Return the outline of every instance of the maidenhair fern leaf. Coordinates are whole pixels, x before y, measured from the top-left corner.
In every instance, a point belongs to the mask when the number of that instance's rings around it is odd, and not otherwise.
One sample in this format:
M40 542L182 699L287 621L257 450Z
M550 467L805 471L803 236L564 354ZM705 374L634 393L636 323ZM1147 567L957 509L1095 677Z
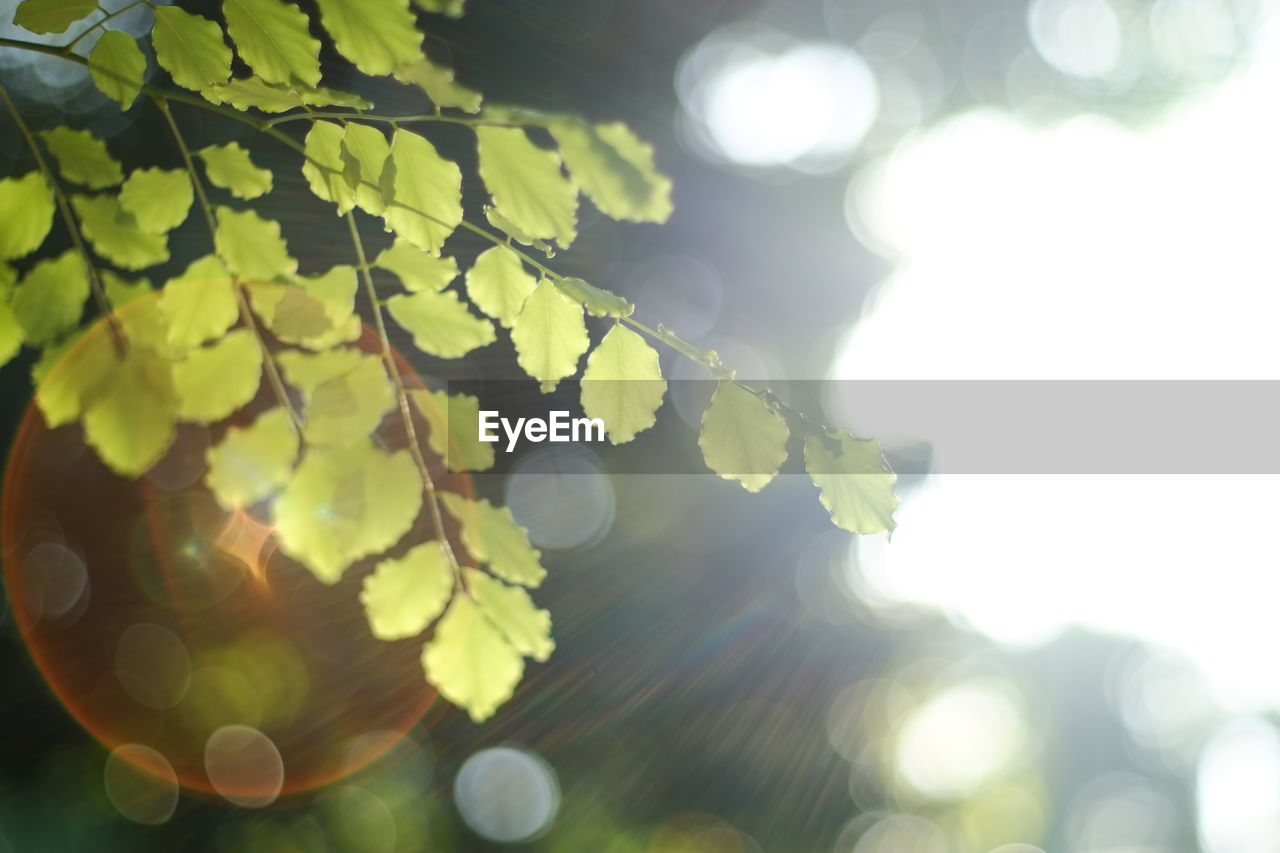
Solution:
M523 659L498 628L467 595L457 595L436 628L433 638L423 647L422 662L427 679L448 701L466 709L473 722L482 722L511 697L523 674Z
M228 29L243 58L261 79L269 83L288 85L296 80L307 86L318 86L321 76L318 58L320 43L310 35L307 15L296 6L283 0L225 0L222 6Z
M456 164L439 156L432 144L419 135L399 128L393 136L390 161L394 171L390 197L384 198L386 205L385 218L387 226L397 234L419 248L432 254L438 254L444 242L462 222L461 191L461 172Z
M36 170L19 177L0 179L0 232L0 260L21 258L39 248L51 228L54 211L54 198L44 177Z
M124 177L120 164L110 154L105 143L88 131L59 127L40 134L58 164L60 173L65 180L94 189L102 189L117 185L123 181Z
M567 248L576 236L577 190L562 174L560 157L556 152L535 146L522 129L480 126L476 131L478 143L479 172L494 201L494 207L503 217L533 239L555 240L562 248Z
M475 569L466 569L465 574L466 584L478 607L501 631L517 652L538 661L545 661L555 648L550 635L551 619L548 611L537 608L525 589L507 585Z
M432 451L444 460L450 471L484 471L492 467L495 460L493 444L479 441L477 429L479 414L479 400L476 396L414 389L407 392L428 425L426 438Z
M739 481L749 492L757 492L772 480L786 458L789 430L785 421L761 398L733 381L722 381L718 385L708 408L703 414L699 444L708 467L723 478Z
M173 364L173 381L177 399L177 413L180 419L202 423L212 423L226 418L252 401L259 388L263 363L263 354L253 334L246 329L238 329L225 335L212 345L195 349Z
M657 352L638 334L621 325L614 325L588 358L581 385L581 402L586 416L601 419L613 444L624 444L655 423L657 409L661 406L667 386L662 376Z
M116 198L109 194L76 195L71 198L72 207L79 218L81 230L91 243L98 254L120 267L130 270L138 270L167 261L170 257L166 235L145 231L132 214L125 210Z
M216 211L217 219L216 246L218 254L233 274L248 280L267 281L278 276L292 275L298 263L290 256L278 222L261 218L254 211L237 211L227 207L218 207Z
M259 197L271 191L273 184L272 173L253 164L248 151L235 142L225 144L209 146L196 153L205 163L207 177L213 185L229 190L234 197L247 200Z
M537 286L537 280L525 270L519 257L507 246L494 246L480 254L466 277L467 293L473 303L482 311L506 327L513 325L527 299Z
M378 563L373 573L364 579L360 597L373 636L381 640L393 640L419 635L443 611L454 588L454 578L440 541L430 540L409 550L403 557L386 559Z
M33 345L42 345L54 342L78 324L90 287L83 258L72 249L53 258L42 260L30 269L15 289L12 302L13 313L18 324L23 330L26 341Z
M99 8L98 0L23 0L18 4L12 22L34 33L43 34L56 34L65 32L71 24L86 17Z
M226 83L231 73L231 52L225 43L221 26L216 22L169 5L159 5L154 8L155 22L152 33L152 42L158 63L167 71L178 86L197 91Z
M544 279L526 300L512 328L511 337L517 351L517 362L530 376L542 383L552 383L576 373L578 360L590 345L583 317L583 308L561 293L550 280Z
M820 491L820 500L837 526L855 533L866 534L893 530L896 525L892 515L899 501L894 493L895 475L887 469L879 444L873 440L855 438L847 430L838 430L826 436L816 435L807 436L804 445L805 466L811 478Z
M440 493L446 509L461 524L461 538L469 553L479 561L487 563L495 574L507 581L530 587L537 587L545 576L545 569L540 565L540 552L530 544L526 531L516 523L508 508L495 506L482 499L470 499L451 493Z
M133 104L141 89L147 64L146 58L132 36L117 30L106 30L99 38L88 58L88 65L93 82L102 93L127 109Z
M187 217L194 198L190 178L185 170L177 169L144 168L134 170L121 188L119 199L121 207L134 218L141 229L152 234L164 234L182 224Z
M207 472L206 482L220 505L229 511L251 506L269 497L285 484L288 480L299 445L297 434L286 410L276 407L262 414L248 427L231 427L220 443L206 451Z
M417 293L394 296L387 300L388 311L396 322L412 334L415 346L423 352L443 358L459 358L476 349L492 343L496 338L492 325L487 319L473 315L453 291L438 292L424 291Z
M416 31L414 15L409 7L409 0L360 0L359 4L345 0L319 0L319 9L322 23L334 40L339 52L366 74L381 76L389 74L399 66L413 62L421 57L422 35Z

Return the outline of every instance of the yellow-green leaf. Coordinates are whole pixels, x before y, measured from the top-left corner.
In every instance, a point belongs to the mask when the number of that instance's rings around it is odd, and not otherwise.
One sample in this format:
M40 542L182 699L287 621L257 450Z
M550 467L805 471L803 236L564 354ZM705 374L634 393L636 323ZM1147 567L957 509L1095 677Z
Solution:
M384 174L388 179L392 176L387 170L391 149L384 134L377 128L354 122L346 125L341 144L341 157L345 179L355 194L355 202L360 208L373 215L382 215L386 207L385 197L392 192L389 180L384 185Z
M172 6L162 5L154 8L155 22L152 33L152 42L158 62L170 75L176 84L190 90L201 91L209 87L224 84L230 78L232 53L225 43L221 26L216 22Z
M336 203L338 215L344 214L354 206L355 193L344 176L344 165L342 159L342 141L344 133L342 127L332 122L316 120L307 135L304 146L306 159L301 169L314 194L322 199Z
M816 435L807 436L804 445L805 466L812 480L820 491L820 500L837 526L854 533L867 534L895 529L893 513L899 502L894 492L896 476L888 470L879 445L873 440L857 439L844 429L824 437Z
M170 257L165 234L149 233L141 228L135 217L123 208L117 198L109 195L73 195L70 201L80 221L80 228L98 254L120 267L130 270L138 270L167 261Z
M241 278L256 281L266 281L276 277L290 275L295 272L298 263L289 254L278 223L261 217L252 211L237 211L227 207L217 207L217 232L215 242L218 254L232 273Z
M104 323L100 321L78 335L45 349L32 371L32 378L35 385L35 400L50 429L75 421L107 388L120 362Z
M174 438L174 397L169 363L144 348L133 347L111 373L109 383L84 414L85 438L106 465L121 476L138 477L153 466L166 453Z
M655 423L657 409L661 406L667 387L662 376L657 352L638 334L620 325L614 325L588 358L581 385L581 402L586 416L603 420L609 438L615 444L624 444Z
M739 481L749 492L757 492L772 480L786 458L789 430L786 423L764 400L732 381L722 381L718 385L708 408L703 414L699 444L707 465L722 478Z
M393 407L394 397L389 379L380 359L367 355L351 370L318 384L310 394L304 413L305 427L304 436L308 443L323 445L347 445L366 438L374 432L385 414Z
M271 191L273 184L271 171L254 166L247 150L235 141L224 145L211 145L195 153L204 160L208 180L216 186L229 190L233 196L246 200L256 198Z
M445 15L456 19L463 15L466 0L414 0L415 4L420 8L428 12Z
M494 206L501 215L530 237L547 240L555 239L562 248L567 248L576 236L577 189L562 174L560 157L556 152L536 147L521 128L481 127L476 129L479 159L479 172L493 199Z
M22 176L0 179L0 235L0 260L20 258L38 249L50 231L54 210L54 198L43 176L36 170Z
M424 291L418 293L394 296L387 300L387 308L396 322L412 334L416 347L424 352L444 358L460 358L475 349L492 343L497 337L489 320L473 315L452 290L439 293Z
M403 557L384 559L363 582L360 597L373 636L381 640L394 640L419 635L443 611L453 590L454 578L442 547L438 541L432 539L409 550Z
M244 59L261 79L269 83L288 84L296 80L308 86L317 86L321 77L318 57L320 43L309 34L307 15L295 5L279 0L224 0L223 11L229 32Z
M402 238L397 238L392 245L380 253L373 265L397 275L405 289L412 292L427 291L442 291L459 273L455 258L449 257L438 257L422 251Z
M0 366L9 362L20 350L24 337L22 329L13 313L13 310L9 304L0 301Z
M638 138L626 125L619 123L591 125L576 119L565 119L549 123L548 128L559 146L562 158L573 180L587 197L605 214L614 219L647 222L665 222L672 212L670 179L655 170L652 147Z
M359 4L346 0L319 0L318 4L322 22L340 52L363 72L372 75L388 75L399 65L420 58L422 37L416 28L416 22L407 0L360 0Z
M262 414L248 428L231 427L221 442L206 452L207 469L206 482L220 505L230 511L253 505L269 497L287 482L298 450L298 437L288 414L283 408L276 407Z
M438 625L432 638L424 647L422 661L427 680L449 701L466 710L473 721L478 723L490 717L498 707L510 698L523 673L523 659L492 622L484 616L467 595L457 595Z
M95 189L101 189L119 184L125 179L120 164L111 156L104 142L88 131L59 127L40 133L50 151L58 163L60 173L65 180Z
M73 23L86 17L98 9L98 0L23 0L18 5L13 18L14 23L34 33L43 34L52 34L63 33Z
M482 613L497 626L516 651L537 661L545 661L554 649L554 643L550 637L551 619L548 611L537 608L525 589L506 585L475 569L469 567L465 572L466 584Z
M276 360L283 372L286 381L308 397L323 383L351 372L369 356L355 348L336 348L313 353L295 350L283 350L276 355Z
M536 279L525 270L519 257L507 246L494 246L479 255L466 277L466 289L471 301L482 311L506 327L511 327L528 297L537 286Z
M484 499L469 499L452 493L442 492L441 497L447 510L460 524L462 541L471 555L479 561L487 563L495 574L507 581L530 587L537 587L545 576L545 569L540 565L540 552L530 544L526 531L516 523L508 508L494 506Z
M579 359L590 345L583 317L583 308L558 291L550 280L544 279L526 300L512 328L511 337L517 351L517 362L529 375L543 383L553 383L576 372Z
M323 87L314 88L298 84L285 86L270 84L256 76L231 80L227 83L209 86L200 90L203 97L215 104L229 104L242 111L254 108L269 113L281 113L306 106L320 107L327 106L341 106L356 109L368 109L371 105L364 99L356 95Z
M607 290L595 286L580 278L572 277L564 277L557 282L558 289L585 308L592 316L620 318L630 316L634 311L634 306L625 299Z
M254 283L249 288L250 300L254 310L276 337L283 342L320 350L359 338L362 323L354 313L355 269L348 266L338 266L317 277L290 276L285 279L288 283Z
M140 91L147 64L146 59L133 37L119 30L106 30L100 37L88 57L88 65L92 79L100 91L126 109L130 108Z
M166 320L168 343L179 351L185 351L221 335L234 324L239 312L239 305L231 277L218 259L210 254L190 264L184 273L166 283L158 299L160 309Z
M182 420L210 423L224 419L248 404L256 395L259 387L263 362L262 351L252 333L246 329L238 329L229 333L210 346L195 349L173 365L173 379L178 401L177 414Z
M438 255L444 242L462 221L461 192L461 174L457 164L441 158L429 141L414 133L398 128L393 137L390 162L394 169L391 198L387 199L385 219L389 228L422 250Z
M483 102L481 94L456 82L454 70L437 64L423 55L412 61L399 66L394 71L395 78L402 83L418 86L436 106L443 108L456 108L472 113L478 112Z
M335 584L352 561L387 550L409 530L421 507L422 484L408 450L386 453L367 441L344 447L309 447L296 472L276 501L274 518L281 551L305 565L324 583Z
M193 189L188 174L182 169L166 170L157 168L135 169L122 186L119 198L121 207L134 217L140 228L151 234L164 234L181 224L187 218L193 199Z
M120 309L154 293L150 283L145 279L128 279L109 270L100 270L100 276L106 296L113 309Z
M464 394L449 395L441 391L410 389L408 394L428 424L427 440L432 451L444 461L451 471L483 471L493 467L495 456L492 444L479 441L478 431L479 401L477 397Z
M83 259L72 249L58 256L38 262L15 288L12 304L13 313L18 324L22 327L26 341L31 345L38 346L54 342L78 324L89 292L89 283Z

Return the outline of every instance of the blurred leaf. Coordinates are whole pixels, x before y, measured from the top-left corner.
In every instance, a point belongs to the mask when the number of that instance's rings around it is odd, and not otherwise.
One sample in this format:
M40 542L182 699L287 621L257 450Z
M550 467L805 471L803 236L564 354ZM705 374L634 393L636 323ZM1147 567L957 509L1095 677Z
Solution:
M0 230L0 260L20 258L38 249L50 231L54 210L54 198L43 176L37 170L22 176L0 179L0 222L5 223Z
M878 443L873 440L856 439L846 430L838 430L825 437L816 435L807 436L804 443L805 464L811 478L820 491L820 500L837 526L854 533L866 534L893 530L896 526L892 515L899 502L894 492L896 476L888 470Z
M505 580L530 587L537 587L545 576L545 569L540 565L540 552L530 544L526 531L516 523L507 507L496 507L482 499L469 499L452 493L442 492L440 496L447 510L460 524L462 541L471 555L478 561L488 564L494 573Z
M305 138L305 155L308 159L303 163L302 171L315 195L336 204L338 215L344 214L354 206L355 193L348 183L343 173L344 167L342 160L342 140L344 133L342 127L332 122L317 120Z
M482 613L498 627L517 652L538 661L545 661L554 649L554 643L550 637L551 619L548 611L537 608L525 589L506 585L475 569L465 569L466 584Z
M152 234L164 234L182 224L186 219L193 201L193 189L188 174L183 169L165 170L156 168L134 169L121 189L119 199L121 207L135 219L141 229Z
M304 436L308 443L322 445L348 445L365 438L374 432L385 414L394 404L393 392L381 360L372 356L366 356L351 370L318 384L310 394L304 414L305 424Z
M466 0L413 0L419 8L429 12L445 15L456 19L463 15Z
M563 119L548 123L548 129L559 146L561 155L573 180L602 212L613 219L649 222L666 222L672 211L670 179L655 170L652 146L640 140L625 124L616 123L592 125L577 119Z
M166 453L175 436L174 413L174 392L171 381L169 363L143 347L132 347L123 360L110 373L107 385L83 415L86 439L107 466L120 475L135 478L147 471Z
M73 422L105 391L119 364L112 342L103 323L99 322L78 335L45 349L32 371L32 378L35 385L35 400L43 415L47 426L51 429Z
M396 322L412 334L415 346L423 352L443 358L460 358L475 349L492 343L497 338L489 320L473 315L453 291L438 293L424 291L418 293L394 296L386 301L387 308Z
M360 596L372 634L378 639L388 641L419 635L443 611L453 590L454 579L440 542L431 540L410 549L403 557L382 560L364 580Z
M318 58L320 43L310 35L308 16L295 5L278 0L224 0L222 6L228 30L245 62L251 66L258 77L267 82L288 85L296 80L308 86L318 86L321 76Z
M530 237L547 240L554 239L566 249L576 237L577 190L561 173L560 157L554 152L536 147L521 128L479 127L476 132L478 142L479 172L493 199L495 210Z
M430 142L418 135L398 128L393 137L390 163L395 167L391 198L386 198L387 206L385 217L388 227L417 247L433 254L438 254L445 240L462 222L461 191L461 172L456 164L440 157Z
M463 394L449 395L442 391L411 389L407 393L428 424L427 440L432 451L444 460L450 471L485 471L493 466L495 458L493 444L479 441L478 432L479 401L477 397Z
M34 33L43 34L56 34L65 32L71 23L83 19L98 9L98 0L23 0L18 5L13 18L14 23Z
M279 276L293 274L298 262L290 256L278 222L262 218L252 211L238 211L221 206L216 209L218 223L215 242L218 254L233 274L248 280L265 281Z
M286 381L308 397L321 385L330 380L351 372L370 356L357 349L349 348L336 348L313 353L294 350L286 350L276 354L276 360L284 373Z
M51 343L78 325L90 289L83 258L72 248L53 258L40 261L29 270L15 289L12 304L13 313L29 344L36 346Z
M262 414L248 428L230 427L221 442L206 452L207 469L206 482L220 505L230 511L253 505L267 498L287 482L298 450L298 438L288 414L283 408L276 407Z
M449 257L437 257L422 251L403 239L397 238L390 247L381 252L374 262L374 266L391 272L397 276L405 288L411 292L428 291L438 292L448 286L459 273L455 258Z
M58 163L60 173L65 180L95 189L101 189L119 184L124 178L121 166L110 154L105 143L88 131L59 127L39 133Z
M505 246L494 246L480 254L466 276L466 290L471 300L481 311L496 319L505 327L511 327L528 297L537 286L536 279L526 271L519 257L510 249Z
M185 351L220 336L235 323L239 313L239 304L232 280L222 263L215 256L209 255L192 262L184 273L166 283L158 299L159 307L167 322L167 341L179 351Z
M620 325L615 325L589 356L581 385L581 402L586 416L603 420L610 439L614 444L626 443L655 423L657 410L661 405L668 385L662 378L658 354L640 335Z
M10 305L4 302L0 302L0 366L6 364L20 351L24 338L23 331L16 318Z
M230 78L232 53L225 43L221 26L216 22L169 5L154 6L155 22L152 32L152 42L158 62L170 75L176 84L190 90L201 91L209 87L224 84Z
M142 87L147 61L134 38L126 33L116 30L105 30L88 56L89 70L94 83L102 93L127 109L133 104Z
M166 235L149 233L141 228L135 217L123 208L116 197L104 194L96 195L73 195L70 201L80 221L80 229L98 254L120 267L130 270L138 270L167 261L170 257Z
M109 270L101 270L100 276L107 299L113 309L119 309L154 293L149 281L145 279L128 279Z
M359 4L346 0L319 0L318 5L323 25L332 37L339 52L365 73L378 76L390 74L397 66L416 60L421 56L422 35L416 30L415 17L409 7L409 0L360 0Z
M229 332L211 346L198 348L173 364L173 379L178 401L177 411L180 419L202 423L212 423L228 417L253 400L259 388L263 363L262 351L257 341L247 328Z
M574 374L580 357L588 349L589 341L583 317L583 308L558 291L554 284L544 278L525 302L512 328L511 337L517 351L517 362L529 375L541 382L554 382Z
M366 109L371 106L367 101L356 95L323 87L314 88L296 84L285 86L271 84L255 76L233 79L226 83L207 87L201 90L201 95L214 104L229 104L239 110L243 111L253 108L269 113L282 113L294 109L305 107L341 106L356 109Z
M532 236L508 220L499 212L490 205L486 205L484 211L486 218L492 226L500 231L512 240L537 249L545 254L548 259L555 256L555 248L547 243Z
M495 625L480 612L475 603L465 595L457 595L437 626L433 637L424 647L422 661L428 682L435 686L446 699L466 710L473 721L478 723L490 717L499 706L510 698L523 673L523 661L520 655L507 641Z
M564 277L557 282L558 289L583 306L592 316L620 318L630 316L634 311L634 306L625 299L607 290L595 286L582 279L574 277Z
M273 184L272 173L253 164L248 151L235 141L222 145L212 145L195 152L205 163L207 178L216 186L229 190L233 196L246 200L259 197L271 191Z
M786 423L764 400L732 381L720 381L710 403L702 418L699 445L708 466L722 478L739 481L749 492L757 492L772 480L786 458L789 430Z
M482 96L477 92L456 82L454 70L437 64L424 56L420 56L396 68L394 72L395 78L400 82L418 86L438 108L456 108L471 113L478 112L483 102Z
M381 216L387 207L383 197L390 192L389 184L384 184L384 173L388 166L391 151L390 145L380 129L353 122L346 125L341 144L343 171L345 178L355 195L355 202L360 208L373 215Z

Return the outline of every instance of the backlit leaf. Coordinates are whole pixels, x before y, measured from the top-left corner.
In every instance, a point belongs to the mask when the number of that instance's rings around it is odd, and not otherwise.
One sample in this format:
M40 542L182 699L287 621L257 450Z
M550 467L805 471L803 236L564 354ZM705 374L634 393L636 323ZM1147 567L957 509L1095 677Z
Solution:
M426 11L456 18L463 16L466 0L414 0L416 5Z
M425 291L442 291L459 273L455 258L449 257L438 257L422 251L403 239L397 238L393 244L382 252L374 262L374 266L394 273L406 289L412 292Z
M435 63L425 56L419 56L412 61L401 65L395 69L394 76L400 82L418 86L437 107L444 108L456 108L472 113L479 111L483 101L481 94L456 82L453 69Z
M88 57L89 68L92 79L99 90L126 109L130 108L140 91L147 64L146 58L132 36L117 30L106 30L100 37Z
M354 206L354 191L345 179L341 145L344 132L341 126L329 121L315 121L305 140L305 160L301 169L313 192L322 199L336 203L338 215L344 214Z
M493 573L510 582L530 587L537 587L545 576L545 569L540 565L540 552L530 544L526 531L516 523L508 508L494 506L484 499L470 499L443 491L440 495L447 510L460 524L462 541L471 555L478 561L488 564Z
M624 444L655 423L657 409L661 406L667 387L660 370L658 354L640 335L621 325L614 325L588 358L581 385L581 400L584 412L589 417L602 419L609 437L614 444Z
M0 179L0 224L0 260L21 258L39 247L49 232L54 212L54 198L43 176L36 170L20 177Z
M415 17L409 7L409 0L360 0L359 4L346 0L319 0L318 4L322 22L340 52L363 72L372 75L388 75L399 65L417 60L421 55L422 36L416 29Z
M893 530L896 525L892 515L899 502L894 492L896 476L888 470L879 445L873 440L857 439L844 429L830 434L826 439L817 435L806 436L804 447L805 466L811 478L820 491L820 500L837 526L855 533L866 534Z
M75 421L107 388L119 364L118 358L104 323L100 321L77 336L45 349L32 371L32 376L35 386L35 401L44 417L47 426L51 429Z
M20 350L24 337L22 329L13 313L11 306L6 303L0 302L0 367L11 360Z
M188 174L182 169L167 170L155 168L133 170L121 189L119 199L121 207L134 217L140 228L151 234L165 234L185 221L193 201L193 189Z
M607 290L595 286L580 278L566 277L557 282L558 289L583 306L592 316L620 318L630 316L634 311L634 306L625 299Z
M158 299L160 310L167 320L167 341L179 351L185 351L221 335L234 324L239 313L239 305L231 277L218 259L211 255L194 261L181 275L167 282Z
M70 200L79 220L81 230L98 254L120 267L130 270L139 270L168 260L170 256L166 236L162 234L149 233L141 228L134 216L124 209L115 196L103 195L74 195Z
M279 545L284 553L302 563L325 584L336 583L352 561L387 550L409 530L421 507L422 484L408 450L388 454L367 441L344 447L309 447L296 472L276 501L274 517Z
M388 227L417 247L433 254L438 254L445 240L458 226L462 219L461 194L461 174L457 164L440 157L433 146L423 137L399 128L394 135L391 147L391 163L395 170L392 185L393 195L387 202L385 217Z
M235 42L241 56L261 79L269 83L288 84L296 80L308 86L317 86L321 76L318 58L320 43L309 34L307 15L295 5L279 0L225 0L222 6L229 33Z
M393 175L386 173L391 151L390 146L384 134L377 128L353 122L346 126L341 144L342 160L345 179L355 194L355 202L360 208L373 215L382 215L386 207L385 197L391 192L390 181L384 182L384 173L388 179Z
M722 478L739 481L749 492L757 492L771 481L786 458L789 430L786 423L764 400L732 381L722 381L718 385L708 408L703 414L699 444L707 465Z
M525 589L506 585L476 569L468 568L465 572L466 583L481 612L497 626L516 651L537 661L545 661L554 649L554 643L550 636L551 618L548 610L538 609Z
M225 83L230 78L232 53L225 43L221 26L216 22L169 5L154 6L155 22L152 32L152 42L158 63L167 71L178 86L197 91Z
M592 125L577 119L566 119L549 123L548 128L558 145L564 162L573 180L602 212L614 219L648 222L666 222L672 211L670 179L655 170L652 147L638 138L626 125L619 123Z
M425 291L414 294L393 296L385 302L389 312L396 322L413 335L415 345L424 352L444 358L460 358L475 349L492 343L497 337L489 320L473 315L453 291L439 293Z
M372 633L377 639L389 641L419 635L443 611L453 590L454 578L440 542L432 540L415 546L402 557L383 560L363 582L360 597Z
M492 622L481 613L475 604L466 595L457 595L437 626L433 637L424 647L422 661L427 680L449 701L465 709L474 722L481 722L491 716L498 707L510 698L523 673L523 659Z
M113 309L120 309L154 293L150 283L145 279L127 279L109 270L101 270L100 276L106 296Z
M27 273L15 289L12 304L13 313L29 344L37 346L54 342L78 324L89 292L89 283L83 259L73 250L68 250L60 255L39 262Z
M374 432L385 414L395 403L389 378L380 359L367 355L351 370L318 384L310 394L304 413L305 427L304 436L308 443L324 445L347 445L362 439Z
M308 397L323 383L351 372L369 356L356 348L336 348L313 353L295 350L285 350L275 356L287 382Z
M589 340L585 326L582 307L558 291L550 281L544 278L525 302L512 328L511 337L517 351L517 362L529 375L541 382L555 382L576 372L579 359L589 346Z
M217 207L216 245L218 254L233 274L245 279L261 281L292 274L296 270L297 262L289 254L278 223L261 217L252 211L237 211L227 207Z
M559 155L553 151L537 148L521 128L481 127L476 130L478 142L479 172L493 199L495 208L499 213L529 236L546 240L554 239L566 249L576 236L577 189L562 175Z
M283 408L276 407L262 414L248 427L230 427L221 442L206 452L208 471L205 481L221 506L230 511L253 505L267 498L287 482L298 450L298 438L288 414Z
M98 8L98 0L21 0L14 14L12 22L34 33L43 34L64 33L71 24L88 16Z
M248 404L257 395L262 371L262 351L252 333L246 329L238 329L227 334L210 346L195 349L173 365L173 378L178 404L178 416L184 420L209 424L226 418Z
M143 348L133 347L111 373L108 384L84 413L85 439L111 469L122 476L136 478L152 467L167 451L175 436L174 413L174 395L168 362Z
M104 142L87 131L60 127L39 133L58 163L60 173L65 180L95 189L101 189L119 184L125 179L120 164L111 156Z
M269 113L281 113L307 106L317 107L340 106L358 109L370 108L369 102L356 95L323 87L314 88L298 84L292 84L287 86L270 84L258 77L252 76L232 80L224 84L209 86L200 91L207 100L217 104L229 104L242 111L252 108Z
M526 271L519 257L510 249L505 246L494 246L479 255L466 277L467 293L473 303L483 312L499 321L505 327L512 327L527 297L536 289L537 280Z
M235 141L224 145L211 145L195 153L205 162L207 178L213 185L229 190L233 196L243 199L254 199L271 191L273 184L271 171L254 166L247 150Z
M478 433L479 399L473 396L464 394L449 395L441 391L412 389L407 392L428 425L427 439L430 449L445 461L451 471L485 471L493 466L495 458L493 444L479 441Z
M289 276L284 278L288 283L255 283L249 286L250 299L254 310L276 337L283 342L320 350L359 338L362 323L354 314L355 270L348 266L337 266L318 277Z

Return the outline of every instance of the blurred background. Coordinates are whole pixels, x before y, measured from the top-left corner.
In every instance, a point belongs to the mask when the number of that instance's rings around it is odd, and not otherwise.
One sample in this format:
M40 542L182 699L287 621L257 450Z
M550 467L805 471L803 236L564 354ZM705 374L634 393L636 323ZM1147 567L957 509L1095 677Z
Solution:
M439 706L402 731L366 731L357 708L334 721L351 756L378 740L395 743L378 759L311 791L271 789L281 755L252 728L205 754L208 774L250 772L267 793L246 799L180 791L174 771L136 745L109 749L81 728L45 679L4 608L0 613L0 850L418 851L524 849L557 853L749 853L753 851L888 853L1271 853L1280 850L1280 620L1276 620L1278 483L1267 476L934 476L907 480L893 542L834 531L804 477L782 476L756 497L713 477L610 474L610 449L530 451L507 478L478 478L477 488L505 501L544 552L550 578L537 599L554 614L557 653L531 669L514 699L483 727ZM626 120L656 146L658 165L675 179L676 214L667 226L618 226L584 207L581 240L553 264L631 297L643 322L664 323L754 379L1280 379L1274 200L1280 193L1280 9L1262 0L541 0L474 0L462 20L426 19L429 50L492 100ZM189 691L323 716L336 700L306 678L309 651L245 642L214 660L170 631L146 626L115 650L116 676L141 704L170 708ZM0 76L39 127L62 121L95 129L128 164L174 160L149 105L122 115L95 92L80 68L30 54L0 51ZM277 189L263 207L278 214L306 273L347 262L287 152L252 141L255 157L277 169ZM63 550L46 561L46 612L73 625L94 598L92 555ZM697 410L673 400L635 453L693 455ZM506 341L462 364L413 363L426 378L512 374ZM2 373L4 442L10 446L31 394L25 369ZM829 420L877 436L877 416L835 393L811 402ZM237 137L242 129L185 110L193 145ZM0 124L0 173L30 168L13 125ZM129 683L130 671L158 663L170 674L160 697ZM415 107L401 92L363 89L387 113ZM364 630L359 611L324 615L352 632ZM147 27L145 8L112 20L123 29ZM1211 455L1229 436L1209 436L1187 454ZM198 222L174 234L201 253ZM328 85L356 87L332 61ZM467 163L463 136L441 148ZM673 359L668 376L702 378ZM482 247L457 240L464 264Z

